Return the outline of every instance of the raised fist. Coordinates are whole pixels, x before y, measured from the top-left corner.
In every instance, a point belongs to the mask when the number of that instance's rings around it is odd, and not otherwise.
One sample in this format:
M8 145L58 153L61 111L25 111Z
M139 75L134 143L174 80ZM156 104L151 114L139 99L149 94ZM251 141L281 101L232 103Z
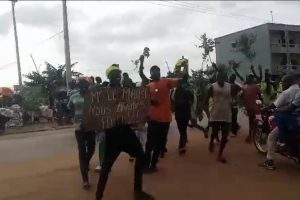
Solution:
M139 59L141 63L142 62L143 64L144 60L144 55L141 55Z

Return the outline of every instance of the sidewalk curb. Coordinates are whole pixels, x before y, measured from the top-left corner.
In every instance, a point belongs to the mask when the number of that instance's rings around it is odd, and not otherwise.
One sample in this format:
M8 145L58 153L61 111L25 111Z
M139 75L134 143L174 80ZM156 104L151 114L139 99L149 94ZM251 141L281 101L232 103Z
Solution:
M52 131L65 129L74 128L74 125L64 125L66 126L50 127L37 129L24 131L22 132L23 131L19 131L13 132L7 131L2 134L0 134L0 137L3 136L13 135L20 134L32 133L37 132ZM7 130L9 130L8 128Z

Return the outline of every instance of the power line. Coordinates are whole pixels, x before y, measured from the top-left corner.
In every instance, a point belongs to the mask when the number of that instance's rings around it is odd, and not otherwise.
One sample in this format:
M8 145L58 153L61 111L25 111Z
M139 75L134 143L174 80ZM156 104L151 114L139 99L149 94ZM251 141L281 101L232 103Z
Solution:
M213 9L208 8L204 7L201 7L200 5L187 2L183 2L175 1L176 2L171 2L173 3L181 5L186 7L202 9L200 10L207 12L209 14L213 14L227 17L231 17L236 18L236 19L241 17L246 18L253 20L264 21L268 21L268 20L261 18L260 18L249 16L239 14L227 13L229 14L220 13L219 11L219 13Z
M3 70L7 68L11 65L16 63L16 61L13 61L15 62L11 62L3 65L1 67L0 65L0 70Z
M56 33L47 38L42 40L35 45L33 46L37 46L43 44L43 43L55 38L56 37L64 32L62 31L60 31ZM10 65L17 63L17 61L13 61L13 62L8 63L0 66L0 70L2 70L6 69L10 67ZM25 52L30 54L28 50L28 52L25 51Z
M187 6L191 7L192 5L193 8L197 7L198 8L206 11L210 11L214 12L215 10L210 8L204 7L199 6L198 4L194 4L186 2L178 1L173 1L175 4L175 2L185 6ZM173 2L171 1L165 1L168 2Z
M261 18L250 16L244 15L233 13L228 13L232 16L241 17L243 17L255 20L268 21L267 19ZM196 8L201 8L206 9L212 12L216 12L214 11L216 10L208 8L200 6L200 5L188 2L182 1L184 2L180 1L178 1L174 0L179 3L188 5L198 7Z
M47 38L40 41L34 44L36 45L33 46L38 46L48 41L53 39L63 33L63 29L62 31L60 31L52 35Z
M202 13L206 14L210 14L222 16L227 17L232 17L237 19L237 17L235 16L223 14L213 13L216 12L209 9L203 8L199 7L201 8L196 8L196 7L183 4L182 3L184 2L172 2L168 1L167 3L172 3L178 6L183 8L187 8L202 12Z
M146 2L144 3L149 3L155 5L180 9L188 11L196 12L204 14L210 14L220 16L229 17L242 20L246 20L247 19L242 19L238 17L250 18L253 20L266 21L268 20L253 17L245 16L239 15L241 16L235 15L229 15L225 14L217 13L211 9L205 8L201 8L199 5L199 8L193 7L190 6L192 5L186 5L180 4L184 2L173 2L172 3L174 4L170 4L171 2L165 2L167 1L162 1L160 2L170 3L168 4L164 4L153 2ZM187 3L186 1L185 3ZM195 3L194 5L196 5Z
M200 12L199 10L192 9L188 8L180 7L172 5L162 4L151 2L144 1L146 2L144 3L149 3L150 4L162 6L174 8L185 10L189 11ZM202 11L201 13L203 13Z

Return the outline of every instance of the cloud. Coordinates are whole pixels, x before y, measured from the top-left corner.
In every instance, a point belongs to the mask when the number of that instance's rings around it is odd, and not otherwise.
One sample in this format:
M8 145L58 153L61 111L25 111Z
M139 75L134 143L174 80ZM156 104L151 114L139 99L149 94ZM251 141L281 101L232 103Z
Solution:
M231 9L237 7L237 2L231 1L220 1L220 5L221 7L226 9L231 8Z
M12 23L12 18L10 14L11 13L5 13L1 15L0 16L0 34L5 35L8 33Z
M183 33L184 27L186 24L186 18L189 14L187 12L183 12L176 10L169 10L162 13L153 13L149 14L140 12L131 13L127 13L120 16L107 16L100 19L95 22L89 26L87 33L85 34L91 44L98 45L110 45L114 44L119 45L129 44L131 46L142 41L151 41L157 39L163 40L174 36L178 37Z
M105 68L112 63L119 63L123 71L134 73L133 78L139 80L138 74L134 69L131 59L137 59L146 45L151 49L151 57L145 61L146 68L145 73L149 72L149 66L156 64L162 68L162 73L166 74L167 69L165 61L167 61L171 70L172 70L176 61L182 56L189 58L191 68L198 69L202 62L201 50L193 45L199 42L194 36L206 32L209 37L216 37L261 24L264 20L250 19L254 17L270 20L270 10L274 10L274 18L276 22L291 23L297 23L299 6L299 2L238 2L176 2L177 5L182 4L181 8L155 5L147 2L96 2L69 1L68 6L69 26L71 57L72 62L78 61L77 70L89 75L100 75L105 79ZM20 28L20 46L21 52L28 50L38 34L41 38L47 37L62 29L62 9L61 2L53 1L28 3L24 1L17 3L16 11L18 23L23 24ZM61 35L44 43L36 56L54 63L58 62L62 64L64 60L64 50L63 33ZM7 34L11 29L12 21L9 6L4 14L0 15L0 39L2 43L10 37L10 41L13 41L13 34ZM21 53L21 60L23 65L32 65L31 59L27 55ZM11 46L10 57L14 58L14 43L4 43L3 47ZM200 12L192 12L186 7L193 7ZM170 6L173 2L160 2L156 4L165 4ZM7 63L12 62L5 56L2 62ZM211 11L206 13L201 12L204 10Z
M58 27L62 28L62 7L61 3L51 2L52 5L50 6L46 4L36 3L36 2L29 4L26 2L28 4L19 4L21 5L16 4L16 17L17 23L29 26L36 28L43 28L57 31ZM0 34L7 34L12 26L11 11L5 13L0 16ZM79 22L86 19L86 17L81 10L77 9L68 8L68 13L69 21L74 21ZM72 15L69 15L71 11Z
M61 6L57 5L49 7L47 7L44 5L35 5L37 6L29 5L23 6L17 9L16 12L16 16L18 20L18 22L22 24L27 25L43 28L51 28L51 29L58 26L61 26L62 22L62 19L61 14L59 11L61 10Z
M93 22L85 29L83 29L78 26L73 26L70 31L72 58L75 61L81 61L82 70L91 71L91 70L103 73L105 67L112 63L120 63L124 68L126 70L132 71L134 67L130 59L137 59L142 52L142 49L146 46L148 46L155 51L151 62L160 64L165 62L166 51L169 55L176 47L185 45L186 40L182 40L178 41L178 38L185 37L187 36L186 31L190 25L186 20L190 13L179 10L171 9L164 12L144 12L142 11L130 12L120 15L110 15L104 16ZM176 50L175 55L181 56L182 52L178 54ZM193 42L189 45L193 46Z

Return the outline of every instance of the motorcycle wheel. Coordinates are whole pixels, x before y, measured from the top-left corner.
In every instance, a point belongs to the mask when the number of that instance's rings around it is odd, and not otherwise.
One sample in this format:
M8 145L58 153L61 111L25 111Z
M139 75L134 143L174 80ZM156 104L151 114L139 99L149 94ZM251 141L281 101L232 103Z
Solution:
M262 127L258 127L256 134L254 136L254 143L256 148L260 154L266 155L267 153L267 142L268 134L264 132L263 131Z

